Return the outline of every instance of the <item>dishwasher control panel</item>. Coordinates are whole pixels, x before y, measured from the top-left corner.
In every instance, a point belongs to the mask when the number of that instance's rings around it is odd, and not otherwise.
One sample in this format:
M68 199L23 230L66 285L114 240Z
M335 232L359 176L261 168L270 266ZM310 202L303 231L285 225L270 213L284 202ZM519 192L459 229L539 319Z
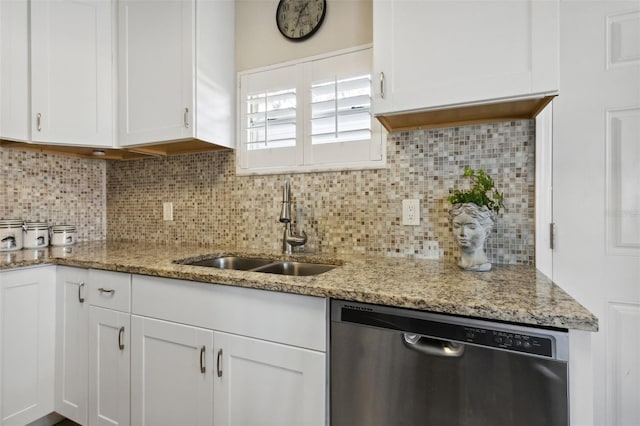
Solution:
M473 327L468 327L460 326L464 328L464 341L478 345L504 349L548 357L553 356L553 346L551 338L518 333Z

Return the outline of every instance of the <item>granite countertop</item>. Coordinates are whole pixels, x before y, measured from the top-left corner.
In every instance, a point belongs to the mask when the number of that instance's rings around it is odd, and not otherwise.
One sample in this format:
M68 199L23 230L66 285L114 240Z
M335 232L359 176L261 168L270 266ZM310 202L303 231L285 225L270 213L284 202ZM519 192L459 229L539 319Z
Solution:
M266 257L276 260L282 258L279 254L228 250L208 247L176 245L159 245L101 241L77 244L69 247L52 247L47 250L25 250L0 253L0 270L46 263L102 269L163 277L324 297L422 310L441 313L539 326L590 331L598 331L598 319L590 312L533 266L497 265L491 272L475 272L463 271L454 263L435 260L417 260L401 258L351 256L339 259L305 254L293 255L296 260L340 264L337 268L319 275L298 277L272 274L190 266L173 263L176 259L217 256L224 254Z

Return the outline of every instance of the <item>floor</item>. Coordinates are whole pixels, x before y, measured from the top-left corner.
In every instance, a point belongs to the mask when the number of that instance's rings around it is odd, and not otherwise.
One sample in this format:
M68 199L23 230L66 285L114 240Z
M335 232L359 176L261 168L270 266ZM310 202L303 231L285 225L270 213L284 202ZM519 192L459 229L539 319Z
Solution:
M60 422L55 424L54 426L79 426L78 424L68 419L65 419Z

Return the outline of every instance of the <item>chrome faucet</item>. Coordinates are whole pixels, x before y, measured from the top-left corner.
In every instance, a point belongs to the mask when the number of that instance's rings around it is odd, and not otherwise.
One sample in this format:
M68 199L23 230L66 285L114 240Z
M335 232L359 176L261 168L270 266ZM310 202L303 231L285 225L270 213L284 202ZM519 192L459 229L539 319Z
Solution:
M283 253L291 255L293 246L303 246L307 241L307 235L303 230L300 235L293 234L291 228L291 216L290 185L288 180L284 182L283 191L283 195L281 211L279 219L280 222L285 224L283 239Z

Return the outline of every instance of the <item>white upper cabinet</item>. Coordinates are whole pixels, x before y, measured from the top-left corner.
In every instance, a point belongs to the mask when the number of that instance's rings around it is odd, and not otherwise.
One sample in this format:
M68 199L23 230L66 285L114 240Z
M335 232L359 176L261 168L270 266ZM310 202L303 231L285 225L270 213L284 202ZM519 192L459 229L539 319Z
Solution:
M491 1L477 0L431 1L374 0L374 87L373 108L376 115L396 112L413 111L541 96L555 93L558 89L558 2L553 0L509 0Z
M0 1L0 138L9 140L24 141L29 140L30 136L29 109L29 27L28 4L27 0L16 0L14 1Z
M235 86L234 59L234 3L229 1L160 0L154 1L125 0L119 2L118 17L119 51L119 146L141 145L163 142L197 139L227 147L233 147Z
M41 143L113 147L114 121L113 58L112 3L107 0L33 0L31 6L31 141Z

